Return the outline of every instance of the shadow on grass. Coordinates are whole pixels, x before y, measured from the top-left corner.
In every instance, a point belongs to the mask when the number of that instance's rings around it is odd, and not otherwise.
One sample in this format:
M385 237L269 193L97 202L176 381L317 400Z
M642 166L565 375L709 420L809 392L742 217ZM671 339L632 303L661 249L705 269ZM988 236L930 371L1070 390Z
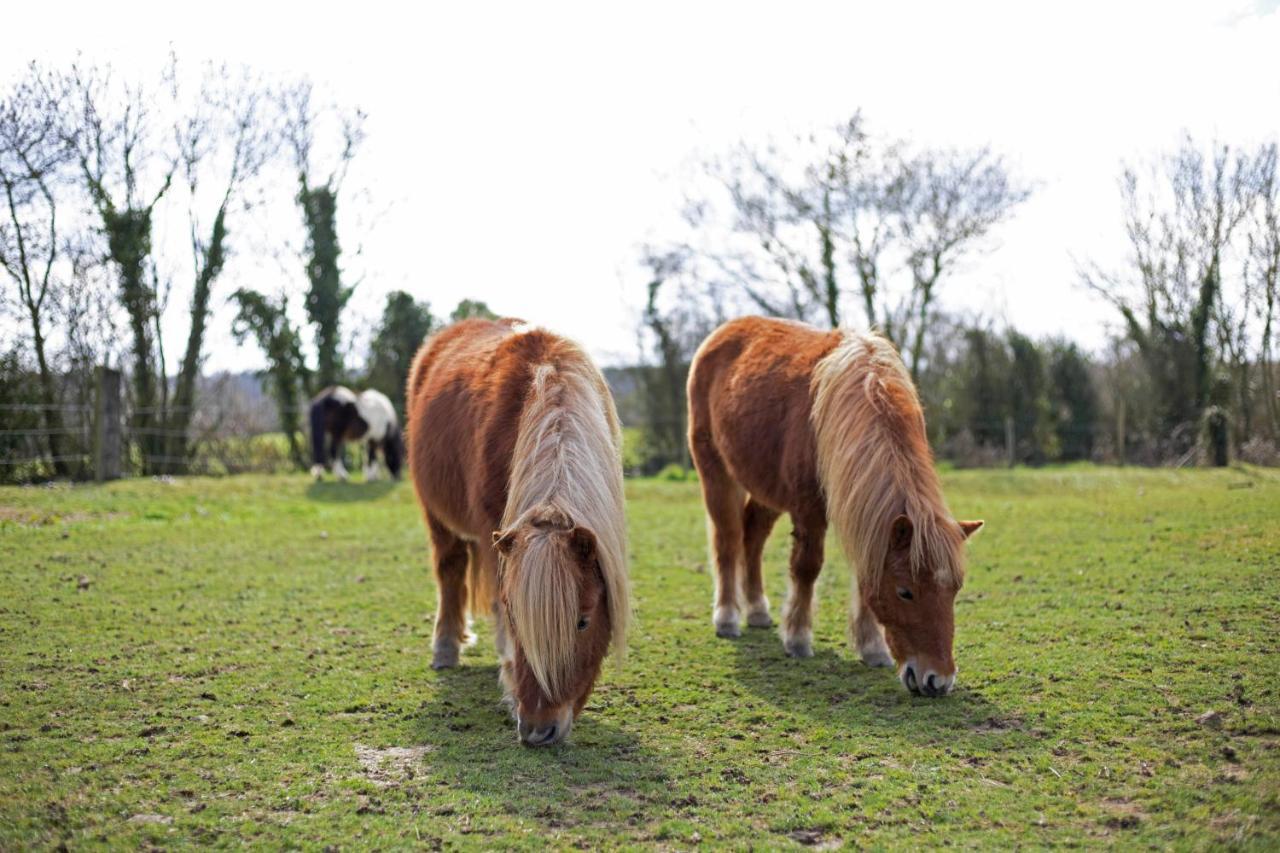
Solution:
M783 711L855 730L918 743L929 742L956 748L990 749L996 741L1002 749L1042 750L1049 734L1029 720L998 706L960 681L952 695L938 700L910 695L901 685L892 669L867 667L847 646L818 645L811 659L799 660L786 657L776 631L749 630L733 642L738 680L743 687Z
M306 494L308 499L322 502L341 503L359 502L376 500L386 496L398 486L398 481L383 479L370 482L350 482L314 481L308 488Z
M526 748L518 744L515 722L502 701L496 666L465 666L440 672L440 697L418 711L410 722L409 738L427 749L425 763L438 784L465 788L472 793L501 803L501 810L557 826L590 818L592 811L640 810L651 797L645 792L667 784L668 776L662 758L588 707L578 719L567 742L550 748Z

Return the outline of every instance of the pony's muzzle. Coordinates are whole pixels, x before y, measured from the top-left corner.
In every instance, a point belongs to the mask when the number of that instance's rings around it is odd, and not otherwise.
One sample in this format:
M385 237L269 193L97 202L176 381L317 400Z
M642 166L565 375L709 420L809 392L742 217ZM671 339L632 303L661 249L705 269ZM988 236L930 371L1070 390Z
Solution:
M900 679L905 687L913 694L928 697L941 697L950 693L955 684L956 676L955 671L947 675L943 675L934 669L921 667L913 658L907 662L901 669L899 673Z
M560 719L545 723L532 723L522 719L518 721L518 733L520 741L524 746L532 747L551 746L562 742L568 734L572 726L572 716L567 719Z

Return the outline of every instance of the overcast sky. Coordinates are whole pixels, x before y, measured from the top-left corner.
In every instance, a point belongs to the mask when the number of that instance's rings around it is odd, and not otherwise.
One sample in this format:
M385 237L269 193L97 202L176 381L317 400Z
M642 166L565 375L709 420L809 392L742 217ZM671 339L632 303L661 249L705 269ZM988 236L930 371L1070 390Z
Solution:
M347 248L363 248L350 264L363 278L353 307L362 316L375 316L388 289L406 289L445 313L462 297L482 298L497 310L550 326L580 340L606 364L634 360L636 319L645 280L635 264L638 244L671 235L682 200L680 179L696 156L721 152L738 141L787 136L836 123L860 108L874 130L929 145L993 145L1038 190L999 235L993 250L948 284L941 301L956 308L958 299L1034 334L1061 332L1096 347L1111 315L1076 286L1075 258L1116 259L1123 251L1116 180L1121 163L1176 146L1182 132L1246 145L1280 134L1280 0L1162 3L895 3L882 10L858 3L674 3L551 5L525 3L359 4L145 4L59 3L54 7L26 4L3 15L9 35L0 58L0 79L10 79L30 58L60 63L77 53L143 74L160 67L171 44L188 64L210 59L249 63L277 75L308 74L341 101L367 109L369 138L348 181L367 190L359 226L340 220ZM210 349L210 369L257 367L258 354L230 343L228 310L219 308ZM221 292L245 285L270 291L286 282L277 264L241 264L230 271ZM292 218L278 228L297 234Z

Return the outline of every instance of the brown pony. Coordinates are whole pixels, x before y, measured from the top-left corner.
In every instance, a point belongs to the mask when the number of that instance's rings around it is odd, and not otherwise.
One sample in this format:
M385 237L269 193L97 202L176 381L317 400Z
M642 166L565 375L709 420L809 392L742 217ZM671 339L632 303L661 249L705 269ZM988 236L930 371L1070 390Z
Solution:
M851 638L865 663L876 667L897 662L902 683L915 694L945 696L955 683L953 600L963 581L963 543L983 522L958 522L947 512L927 441L922 410L912 382L892 344L877 335L818 330L798 322L745 317L722 325L701 345L693 361L688 384L690 447L703 487L717 572L713 622L720 637L739 636L739 598L745 598L748 625L768 628L771 619L760 573L764 543L781 512L790 513L795 528L790 567L791 585L781 627L785 651L792 657L812 657L811 608L815 581L821 570L828 522L833 523L854 570L856 586L851 605Z
M408 384L409 463L429 530L439 597L434 639L433 668L455 667L468 636L468 611L494 614L502 684L514 708L521 742L534 747L563 741L592 690L611 640L618 655L624 648L629 612L619 426L612 399L600 372L581 349L565 339L510 319L493 321L474 319L455 324L429 339L415 357Z

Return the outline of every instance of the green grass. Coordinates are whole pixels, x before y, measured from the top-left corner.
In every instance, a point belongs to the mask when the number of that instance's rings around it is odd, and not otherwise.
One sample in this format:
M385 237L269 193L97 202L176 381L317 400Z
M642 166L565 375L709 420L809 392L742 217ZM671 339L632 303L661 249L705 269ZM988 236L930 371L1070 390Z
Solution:
M889 672L861 667L843 637L850 575L833 550L820 584L815 658L789 661L773 631L750 631L739 641L716 640L711 625L704 525L696 483L647 481L628 484L637 625L625 667L607 670L567 746L524 750L500 705L490 627L483 623L461 669L438 674L428 668L434 596L421 523L410 486L313 484L298 476L126 481L103 487L8 488L0 498L0 848L264 843L274 847L525 846L855 845L864 846L1063 844L1275 848L1280 836L1280 474L1258 470L1174 472L1072 468L1040 471L948 472L944 481L955 513L989 522L971 548L970 578L957 602L959 687L948 700L913 699ZM784 599L786 531L780 524L767 553L768 591L776 606Z

